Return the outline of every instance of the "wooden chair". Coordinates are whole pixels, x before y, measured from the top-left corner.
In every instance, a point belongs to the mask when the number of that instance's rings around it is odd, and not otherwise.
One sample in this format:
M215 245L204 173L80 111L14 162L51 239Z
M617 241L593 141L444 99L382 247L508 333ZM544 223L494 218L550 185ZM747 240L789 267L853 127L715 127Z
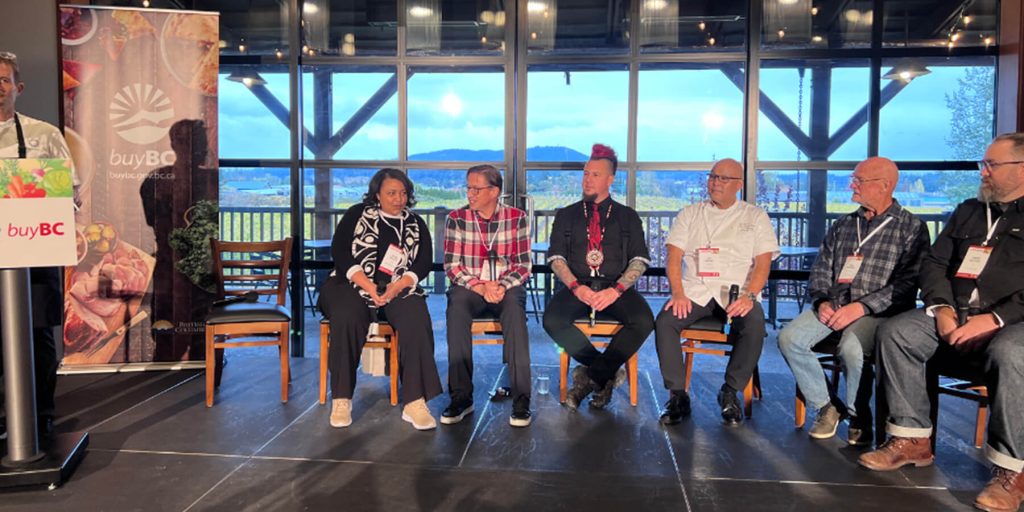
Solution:
M839 385L840 376L845 370L841 360L838 355L840 332L834 332L812 348L813 352L817 354L817 358L824 371L829 387L830 394L835 394ZM806 419L806 403L799 386L795 386L795 428L800 429L804 426ZM870 355L866 355L865 359L870 359Z
M937 354L936 358L929 362L926 369L926 384L930 405L929 415L933 428L931 443L934 453L937 437L939 406L939 396L943 394L971 400L977 403L974 438L975 448L981 448L984 444L988 418L988 391L984 381L984 371L979 362L962 360L950 354ZM886 439L885 429L889 411L882 378L876 380L876 444L881 445Z
M364 347L375 348L389 349L390 404L394 406L398 404L399 363L398 359L399 335L388 322L379 322L378 334L384 341L367 341ZM330 324L328 318L323 318L320 323L320 355L319 378L319 401L321 405L326 403L329 343L330 333Z
M599 313L595 322L591 325L589 318L579 319L574 322L575 326L583 332L591 341L594 346L601 348L607 347L610 342L610 339L622 329L622 324ZM626 364L627 374L630 390L630 404L635 407L638 402L638 354L634 353L628 360ZM562 349L559 354L560 372L559 396L561 404L565 402L568 388L569 360L571 356ZM605 338L609 341L597 340L593 338Z
M939 407L939 396L944 394L974 401L977 405L974 439L975 448L981 448L984 444L988 415L988 391L984 381L984 370L980 363L963 364L959 361L946 361L940 358L930 364L927 373L927 386L931 404L930 417L933 426L937 426ZM933 452L935 447L937 429L933 429L932 442Z
M726 334L722 332L724 327L724 322L714 317L705 317L692 324L681 332L680 336L682 340L681 346L684 358L684 390L688 392L690 387L692 377L695 354L705 354L723 356L728 356L731 352L731 348L708 348L702 347L703 344L730 345ZM762 399L762 394L758 369L755 367L753 374L743 391L744 405L744 413L747 418L752 417L752 404L753 398Z
M279 350L281 378L281 402L287 402L289 377L289 338L290 312L285 306L292 241L288 238L282 241L262 242L225 242L211 239L212 259L217 282L218 296L222 299L254 292L259 296L274 296L274 302L238 302L215 306L208 313L205 323L206 345L206 407L212 407L214 400L214 388L219 383L223 359L217 356L225 349L260 346L277 346ZM243 338L248 341L232 341Z

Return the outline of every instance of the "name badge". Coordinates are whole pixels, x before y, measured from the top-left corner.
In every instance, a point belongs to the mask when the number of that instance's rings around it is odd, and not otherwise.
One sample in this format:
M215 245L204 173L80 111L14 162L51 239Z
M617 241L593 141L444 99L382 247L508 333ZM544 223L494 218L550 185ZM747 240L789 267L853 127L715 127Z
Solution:
M393 275L395 270L403 265L405 261L405 252L395 244L391 244L388 249L379 267L381 271L388 275Z
M972 245L967 252L956 274L956 277L972 279L977 279L985 267L988 261L992 251L992 247L986 246Z
M722 260L719 248L701 248L697 250L697 260L698 276L703 277L720 277L722 269Z
M847 257L841 270L837 282L840 283L852 283L859 271L863 263L863 256L859 255L852 255Z

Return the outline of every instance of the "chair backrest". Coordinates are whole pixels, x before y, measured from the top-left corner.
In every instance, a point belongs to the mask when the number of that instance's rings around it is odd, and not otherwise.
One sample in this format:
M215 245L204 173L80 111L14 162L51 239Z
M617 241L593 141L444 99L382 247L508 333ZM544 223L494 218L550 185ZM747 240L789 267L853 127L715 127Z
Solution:
M233 242L221 241L211 238L210 241L219 297L237 296L252 292L262 295L275 296L277 305L284 305L287 291L288 276L292 247L292 238L277 241L257 242Z

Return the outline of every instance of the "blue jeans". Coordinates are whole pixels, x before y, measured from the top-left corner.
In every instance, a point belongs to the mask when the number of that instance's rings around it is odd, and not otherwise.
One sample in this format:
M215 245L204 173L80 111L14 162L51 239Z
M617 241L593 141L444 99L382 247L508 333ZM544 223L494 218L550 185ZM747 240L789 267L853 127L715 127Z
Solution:
M819 321L813 308L803 312L779 333L778 340L780 350L791 369L808 406L809 410L818 410L829 404L831 399L822 368L812 348L835 331ZM873 372L869 364L865 370L864 357L873 351L876 327L885 319L869 316L865 316L852 323L843 330L840 338L838 355L846 370L846 406L851 416L856 416L858 410L864 413L865 418L870 416L870 402L873 385Z
M930 408L926 379L926 364L934 358L947 362L969 364L973 361L983 363L988 394L990 413L986 454L989 461L998 466L1018 472L1024 471L1024 408L1021 404L1019 390L1024 388L1024 323L1009 324L998 330L993 338L976 352L964 354L957 351L938 338L934 318L928 316L922 308L898 315L884 324L878 331L879 354L879 374L889 406L887 433L901 437L929 437L934 429L929 417Z

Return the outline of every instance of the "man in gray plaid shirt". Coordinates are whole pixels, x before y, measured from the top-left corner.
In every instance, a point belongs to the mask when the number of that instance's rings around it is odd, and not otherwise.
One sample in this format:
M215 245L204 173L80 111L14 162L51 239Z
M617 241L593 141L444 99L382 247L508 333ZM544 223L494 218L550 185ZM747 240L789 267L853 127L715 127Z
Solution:
M918 287L917 278L920 261L930 242L927 227L922 221L901 206L892 195L898 180L898 168L888 158L872 157L858 164L851 178L852 200L862 205L857 210L836 220L827 233L812 268L808 288L812 308L802 313L780 332L778 339L780 349L791 369L810 410L818 410L809 434L812 438L823 439L834 436L841 420L849 417L848 440L851 445L869 445L873 437L870 404L874 368L864 364L865 355L873 353L876 327L887 318L914 308ZM838 354L846 370L846 404L830 394L821 366L812 349L834 332L840 332Z

